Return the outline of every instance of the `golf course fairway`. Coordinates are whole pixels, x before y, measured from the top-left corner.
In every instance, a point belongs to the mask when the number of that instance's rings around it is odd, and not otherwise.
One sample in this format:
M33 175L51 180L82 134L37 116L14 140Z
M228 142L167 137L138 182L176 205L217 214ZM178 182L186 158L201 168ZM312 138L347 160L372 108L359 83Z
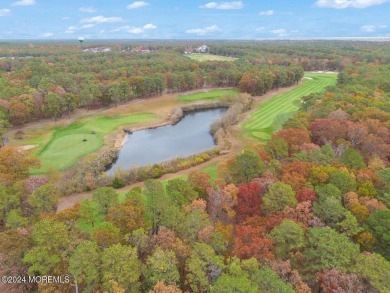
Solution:
M276 96L268 100L259 106L255 112L251 114L250 118L243 124L242 128L249 137L261 141L266 141L271 138L271 134L281 129L284 122L288 120L299 108L301 97L308 95L315 92L321 92L328 86L336 84L337 74L333 73L305 73L305 77L302 81L301 85L290 91Z

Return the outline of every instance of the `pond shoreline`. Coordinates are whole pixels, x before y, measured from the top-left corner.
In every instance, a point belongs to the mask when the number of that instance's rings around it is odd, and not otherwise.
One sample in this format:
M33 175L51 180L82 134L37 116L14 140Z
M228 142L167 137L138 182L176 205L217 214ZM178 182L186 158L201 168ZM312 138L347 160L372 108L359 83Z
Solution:
M190 105L186 105L179 107L173 109L168 117L167 116L164 120L152 123L147 123L147 125L141 125L125 127L122 128L117 135L114 141L114 148L121 149L126 142L127 142L126 135L138 131L153 129L169 125L174 125L178 123L182 120L185 115L185 113L189 113L199 111L210 109L225 108L229 108L232 104L225 102L210 102L208 103L198 103Z
M109 176L114 176L115 172L112 172L112 168L117 164L118 160L123 164L123 160L120 159L120 152L124 149L125 145L129 140L132 134L140 132L162 128L168 126L174 126L180 123L188 114L195 113L201 113L205 111L223 109L228 111L232 103L222 102L214 102L212 103L201 103L180 107L173 109L167 119L167 120L152 124L132 127L123 127L121 133L116 137L115 149L117 152L117 156L107 168L106 171ZM145 166L150 165L163 164L179 157L190 157L194 155L199 155L205 152L211 151L217 148L222 149L226 148L221 144L221 140L217 138L216 134L210 130L212 124L221 119L227 114L221 112L221 116L211 122L211 124L207 126L208 130L208 134L212 139L214 145L209 148L202 149L189 154L183 155L178 154L173 157L159 161L147 163ZM123 171L132 169L124 167ZM139 162L141 167L145 165Z

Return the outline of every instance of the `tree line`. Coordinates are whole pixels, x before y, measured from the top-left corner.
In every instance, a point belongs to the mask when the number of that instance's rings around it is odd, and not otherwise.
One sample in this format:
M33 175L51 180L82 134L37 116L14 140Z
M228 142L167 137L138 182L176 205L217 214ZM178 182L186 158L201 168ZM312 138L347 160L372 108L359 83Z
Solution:
M363 292L389 292L389 222L390 216L389 203L390 104L386 76L389 65L363 62L345 68L339 75L338 84L318 93L303 97L300 111L284 123L283 129L273 134L271 139L263 145L255 145L218 164L218 174L213 178L204 172L194 171L185 179L176 178L165 183L155 180L147 180L143 188L137 187L120 196L113 187L105 187L94 190L92 199L56 214L59 193L58 184L60 180L56 174L45 176L28 176L29 167L39 167L39 161L11 147L0 148L0 234L1 268L24 275L70 275L72 282L68 284L26 284L17 288L29 292L36 290L71 292L76 285L79 291L136 292ZM266 76L262 83L267 84Z

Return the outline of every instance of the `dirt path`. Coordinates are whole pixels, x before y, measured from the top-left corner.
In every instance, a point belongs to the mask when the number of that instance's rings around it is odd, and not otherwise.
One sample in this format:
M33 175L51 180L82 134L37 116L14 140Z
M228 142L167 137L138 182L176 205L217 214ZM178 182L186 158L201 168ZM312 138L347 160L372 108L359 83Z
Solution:
M82 201L88 199L92 198L93 191L89 191L91 192L86 192L74 194L66 197L61 198L56 211L61 211L65 209L69 208ZM229 154L221 155L213 158L206 162L190 168L173 173L169 173L162 176L157 180L163 181L167 180L183 175L187 175L192 172L209 165L220 161L220 160L229 156ZM130 190L134 187L143 186L143 182L138 182L124 187L116 190L116 191L121 193L126 192Z
M253 108L249 111L244 113L241 118L240 121L229 130L231 146L229 154L222 155L215 157L205 163L174 173L168 173L159 178L159 180L168 180L181 175L187 175L193 171L198 170L212 164L228 158L240 151L246 146L256 142L252 139L243 135L240 129L241 125L249 118L252 113L256 111L258 106L274 96L287 92L298 86L296 85L293 86L271 91L264 95L259 97L255 97ZM92 198L93 191L89 192L86 192L74 194L69 196L60 198L60 201L58 205L57 211L61 211L70 207L86 199ZM143 186L143 182L139 182L134 184L129 185L117 190L119 192L125 192L136 186ZM172 99L172 94L168 99L168 95L164 95L162 101L158 100L158 104L171 101ZM110 112L116 110L115 109L107 109L105 114L110 115L115 114ZM152 102L157 102L154 98ZM168 107L170 112L172 108ZM166 103L164 108L168 106Z

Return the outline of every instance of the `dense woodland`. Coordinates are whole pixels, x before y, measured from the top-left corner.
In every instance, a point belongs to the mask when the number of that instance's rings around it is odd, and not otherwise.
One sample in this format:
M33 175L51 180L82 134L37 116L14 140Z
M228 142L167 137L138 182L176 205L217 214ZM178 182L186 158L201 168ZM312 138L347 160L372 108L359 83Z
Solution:
M18 292L74 292L76 286L80 292L380 292L390 292L390 162L390 64L388 44L343 42L327 43L216 44L214 53L240 57L233 63L220 62L198 63L180 56L181 44L162 44L151 48L157 51L147 55L123 52L124 46L117 45L111 54L87 54L44 45L33 48L4 48L0 53L15 56L30 55L33 59L0 60L2 69L1 90L4 119L15 124L12 108L30 106L28 117L18 121L23 123L44 117L47 105L53 105L49 97L73 97L79 106L88 107L96 101L107 105L109 88L123 86L129 94L125 98L154 95L165 90L176 91L205 86L236 86L257 96L269 88L288 85L275 82L277 76L294 76L288 84L294 83L299 68L322 70L340 70L337 86L327 88L324 92L302 97L302 107L266 144L249 147L230 159L219 163L217 179L211 179L207 173L193 172L185 179L173 179L164 184L157 180L147 180L144 188L135 187L122 198L112 187L97 188L93 193L93 198L66 210L55 213L60 193L58 175L29 176L29 167L39 165L39 161L11 147L0 147L0 271L12 275L71 275L71 284L26 284L15 287ZM144 85L146 80L161 81L162 87L151 91L138 92L137 81ZM182 87L172 80L196 81ZM65 113L62 107L58 117Z

